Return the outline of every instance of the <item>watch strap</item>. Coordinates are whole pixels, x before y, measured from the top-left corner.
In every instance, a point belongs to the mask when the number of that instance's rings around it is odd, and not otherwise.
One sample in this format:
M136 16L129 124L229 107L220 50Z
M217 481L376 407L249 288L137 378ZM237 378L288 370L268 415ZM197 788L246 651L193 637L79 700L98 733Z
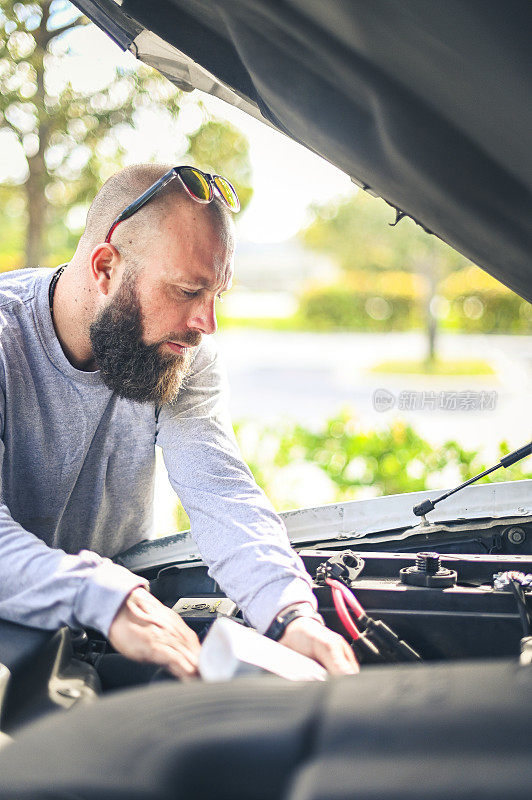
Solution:
M282 611L276 616L264 634L268 638L277 641L281 638L289 624L294 620L301 617L317 620L321 625L325 625L323 618L320 614L307 607L301 606Z

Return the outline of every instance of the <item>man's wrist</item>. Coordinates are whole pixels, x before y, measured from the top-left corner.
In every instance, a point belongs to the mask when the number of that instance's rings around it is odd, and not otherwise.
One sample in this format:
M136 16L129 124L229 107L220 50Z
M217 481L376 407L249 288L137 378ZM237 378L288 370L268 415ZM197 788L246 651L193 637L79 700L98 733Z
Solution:
M311 602L307 601L302 601L297 603L293 603L281 610L274 618L264 635L272 640L277 641L283 636L286 629L295 619L302 618L313 619L324 626L325 624L323 617L319 614L315 610Z

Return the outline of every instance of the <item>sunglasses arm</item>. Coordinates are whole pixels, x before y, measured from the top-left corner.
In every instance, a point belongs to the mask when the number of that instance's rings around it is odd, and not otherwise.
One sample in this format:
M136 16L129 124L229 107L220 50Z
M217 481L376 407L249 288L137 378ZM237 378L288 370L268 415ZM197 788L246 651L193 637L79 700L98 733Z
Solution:
M113 222L105 239L105 243L109 243L113 232L120 223L130 217L135 213L156 193L179 174L176 168L173 168L166 173L133 202L125 208Z

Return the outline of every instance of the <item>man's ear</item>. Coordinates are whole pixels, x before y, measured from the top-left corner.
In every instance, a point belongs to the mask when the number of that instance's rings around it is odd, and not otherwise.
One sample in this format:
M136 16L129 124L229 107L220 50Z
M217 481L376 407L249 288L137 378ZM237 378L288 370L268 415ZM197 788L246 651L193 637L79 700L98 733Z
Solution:
M106 296L109 292L112 284L116 283L119 279L121 260L120 252L111 243L99 243L92 251L89 259L90 263L91 275L99 291Z

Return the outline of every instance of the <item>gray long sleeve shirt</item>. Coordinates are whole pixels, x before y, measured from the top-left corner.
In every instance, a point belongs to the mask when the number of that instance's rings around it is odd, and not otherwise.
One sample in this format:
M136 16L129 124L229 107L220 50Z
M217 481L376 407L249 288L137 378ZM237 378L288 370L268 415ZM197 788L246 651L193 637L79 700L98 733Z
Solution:
M162 448L171 483L190 517L192 533L211 574L258 630L264 630L279 609L303 599L315 603L308 574L290 546L283 524L241 460L227 412L227 389L212 341L204 339L196 354L189 379L174 402L159 408L122 399L105 387L98 372L77 371L65 357L55 333L48 304L49 270L27 269L0 276L0 457L2 462L0 520L0 618L42 628L91 626L105 634L125 596L144 581L109 558L151 535L155 444Z

